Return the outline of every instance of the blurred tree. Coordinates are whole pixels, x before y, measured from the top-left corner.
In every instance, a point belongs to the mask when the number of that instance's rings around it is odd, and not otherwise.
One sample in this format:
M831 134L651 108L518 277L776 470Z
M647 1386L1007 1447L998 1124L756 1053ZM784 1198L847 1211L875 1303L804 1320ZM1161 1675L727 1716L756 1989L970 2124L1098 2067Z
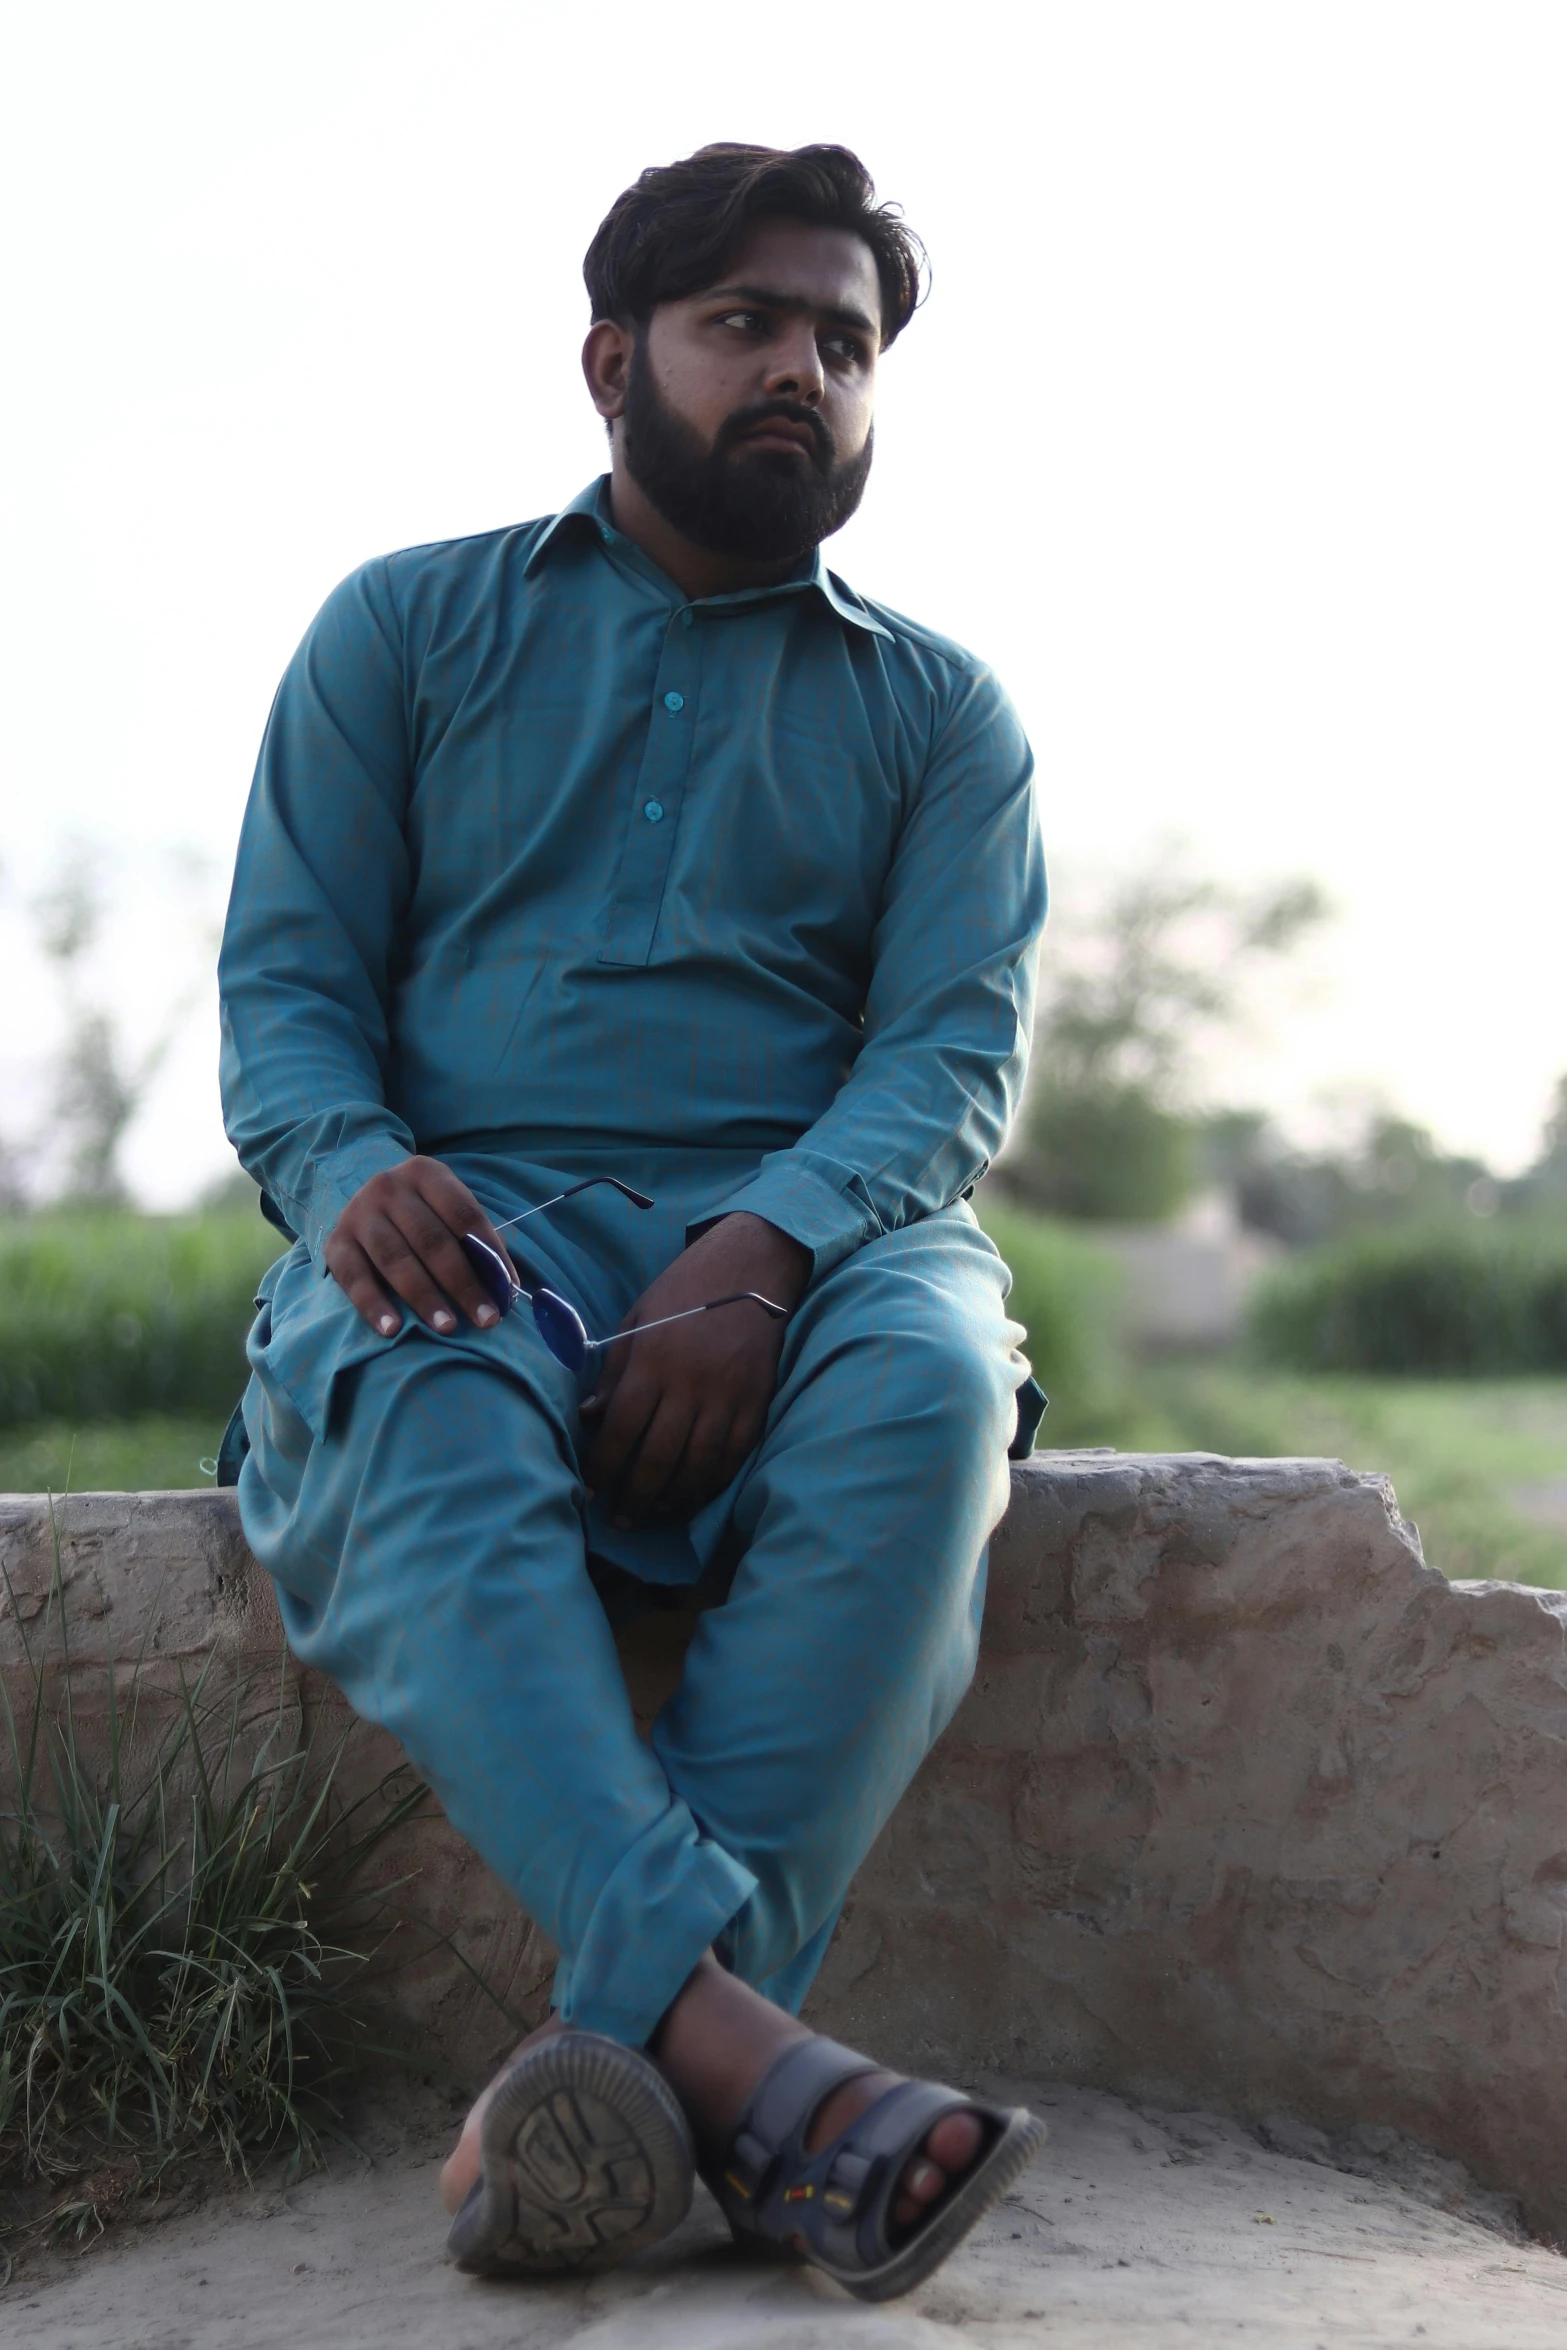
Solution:
M39 947L58 972L68 1021L50 1100L47 1129L39 1149L49 1190L62 1200L89 1206L118 1206L127 1198L119 1167L120 1146L172 1045L195 993L183 996L150 1046L137 1057L127 1048L112 1013L90 991L91 962L102 937L109 903L93 852L78 844L65 850L56 878L33 902Z
M27 1205L28 1193L26 1162L22 1153L4 1137L0 1135L0 1217L21 1213Z
M1196 1161L1190 1122L1164 1107L1146 1089L1135 1084L1074 1087L1047 1078L1031 1090L1025 1118L1025 1149L1005 1165L1006 1186L1031 1206L1070 1218L1141 1223L1163 1221L1180 1206L1192 1188Z
M1427 1129L1385 1111L1372 1112L1358 1138L1343 1151L1311 1154L1292 1149L1261 1114L1226 1110L1202 1121L1201 1150L1205 1174L1234 1193L1244 1224L1295 1245L1312 1244L1388 1227L1438 1224L1493 1215L1503 1201L1503 1190L1481 1160L1442 1152Z
M1004 1187L1037 1208L1087 1219L1157 1221L1174 1212L1188 1195L1201 1164L1188 1103L1193 1067L1205 1035L1236 1024L1257 962L1286 954L1329 910L1317 884L1301 878L1251 892L1185 874L1176 855L1166 849L1155 867L1121 881L1089 917L1048 937L1043 997L1034 1032L1033 1077L1024 1110L1021 1144L997 1172Z
M1511 1211L1543 1211L1559 1214L1567 1210L1567 1074L1558 1080L1543 1127L1540 1152L1533 1166L1522 1176L1502 1186L1502 1205Z
M1567 1179L1567 1073L1557 1081L1552 1108L1547 1117L1542 1136L1542 1151L1539 1165L1542 1170L1547 1166L1560 1169Z

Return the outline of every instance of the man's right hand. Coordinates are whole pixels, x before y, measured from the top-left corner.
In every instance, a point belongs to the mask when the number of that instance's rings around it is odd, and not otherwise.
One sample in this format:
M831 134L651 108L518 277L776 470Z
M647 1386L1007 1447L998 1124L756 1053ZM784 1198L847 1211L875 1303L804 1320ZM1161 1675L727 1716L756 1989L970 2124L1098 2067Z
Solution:
M391 1338L402 1326L401 1300L432 1328L445 1334L457 1328L457 1309L479 1328L493 1327L501 1316L475 1273L461 1245L462 1236L471 1232L504 1254L503 1246L481 1204L447 1166L431 1157L413 1156L368 1180L345 1206L324 1246L326 1267L365 1321L382 1335Z

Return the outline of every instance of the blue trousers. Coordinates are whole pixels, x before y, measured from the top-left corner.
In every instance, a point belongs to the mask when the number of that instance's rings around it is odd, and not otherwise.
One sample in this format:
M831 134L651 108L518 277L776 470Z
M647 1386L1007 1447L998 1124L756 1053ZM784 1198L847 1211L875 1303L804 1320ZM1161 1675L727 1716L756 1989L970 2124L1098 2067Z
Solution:
M443 1340L409 1321L397 1342L376 1341L297 1249L253 1333L240 1506L251 1548L275 1578L291 1648L338 1683L357 1712L393 1731L459 1828L559 1949L554 2005L576 2025L641 2046L709 1946L743 1979L794 2011L815 1974L854 1872L969 1684L976 1654L987 1541L1003 1510L1020 1363L1004 1308L1006 1268L962 1206L874 1240L817 1281L790 1322L764 1439L728 1491L675 1539L685 1570L652 1537L643 1579L726 1589L700 1617L678 1690L639 1739L591 1562L615 1547L588 1503L579 1469L576 1383L548 1356L524 1312L492 1332ZM290 1316L315 1324L344 1315L330 1380L313 1382L290 1338ZM639 1570L634 1544L616 1580Z

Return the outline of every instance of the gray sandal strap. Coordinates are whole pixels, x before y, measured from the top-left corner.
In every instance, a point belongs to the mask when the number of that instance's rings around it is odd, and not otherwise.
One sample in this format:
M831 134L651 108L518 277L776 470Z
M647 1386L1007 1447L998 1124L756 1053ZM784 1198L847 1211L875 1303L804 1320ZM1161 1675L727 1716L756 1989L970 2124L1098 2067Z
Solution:
M755 2089L711 2187L736 2232L796 2247L861 2300L882 2300L906 2291L930 2274L1011 2184L1046 2135L1043 2124L1023 2109L1004 2108L940 2085L910 2079L893 2086L814 2154L805 2149L811 2124L825 2097L845 2082L882 2068L828 2040L791 2045ZM983 2127L981 2149L918 2223L900 2236L890 2218L903 2171L938 2121L953 2113L971 2114Z

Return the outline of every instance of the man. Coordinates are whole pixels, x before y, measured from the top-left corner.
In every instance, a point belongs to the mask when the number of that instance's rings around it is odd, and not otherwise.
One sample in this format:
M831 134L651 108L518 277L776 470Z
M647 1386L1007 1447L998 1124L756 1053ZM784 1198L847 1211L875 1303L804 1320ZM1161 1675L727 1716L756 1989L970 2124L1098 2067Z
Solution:
M587 388L610 433L611 471L553 519L373 561L327 600L278 692L244 829L221 965L228 1131L294 1249L269 1276L251 1345L240 1505L249 1542L276 1579L291 1646L398 1736L445 1806L561 1951L551 2014L476 2105L445 2175L453 2253L470 2267L542 2269L616 2259L675 2224L698 2162L736 2229L789 2243L869 2299L925 2276L1013 2178L1042 2133L1032 2118L880 2072L795 2021L855 1869L966 1688L1025 1367L1003 1308L1008 1276L965 1202L1003 1137L1022 1079L1044 895L1026 743L994 680L962 650L851 593L818 552L858 505L870 467L877 363L916 307L920 251L847 150L717 147L644 175L614 206L588 252ZM635 1736L609 1623L681 1586L702 1610L678 1692L644 1743Z

